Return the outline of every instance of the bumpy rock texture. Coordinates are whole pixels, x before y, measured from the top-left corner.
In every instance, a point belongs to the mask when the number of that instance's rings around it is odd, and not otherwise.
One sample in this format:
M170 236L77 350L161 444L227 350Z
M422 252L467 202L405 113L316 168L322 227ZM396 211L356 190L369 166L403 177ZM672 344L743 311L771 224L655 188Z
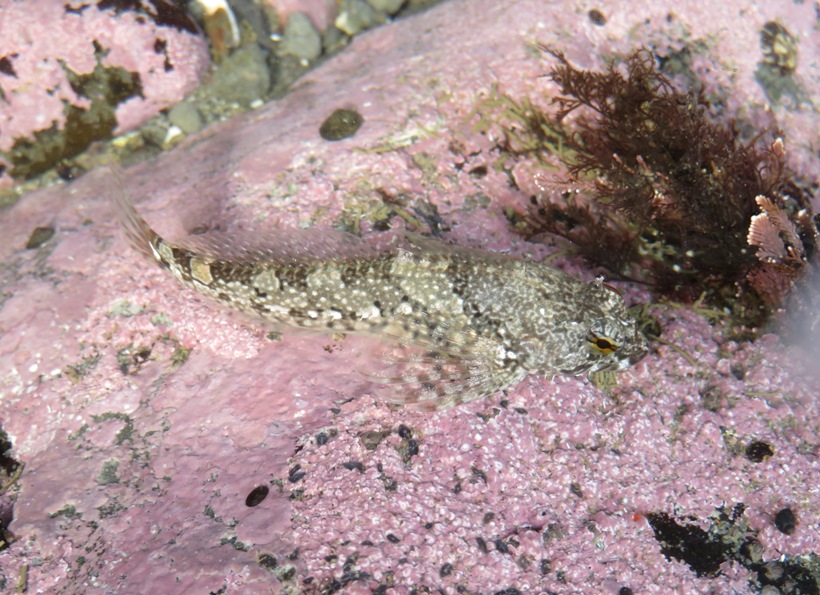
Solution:
M183 13L157 2L160 10L136 10L79 1L61 3L39 0L24 3L0 0L0 175L0 186L11 185L10 174L19 180L52 168L62 158L72 157L96 140L132 129L181 99L197 85L209 62L206 43L196 34L196 25Z
M118 190L107 171L94 171L75 182L28 195L0 217L0 420L25 468L13 507L15 543L0 553L0 582L10 589L26 568L29 591L104 592L372 592L409 593L413 588L521 592L672 592L744 592L764 562L818 551L818 389L801 364L807 354L770 336L753 344L726 340L695 311L656 306L665 342L605 391L580 378L528 379L506 394L435 414L392 408L362 389L355 358L366 346L349 338L289 335L276 342L266 328L203 302L130 248L117 228L109 195ZM527 245L509 232L502 210L527 200L494 168L493 137L473 132L467 116L495 85L511 96L550 94L543 58L527 47L536 40L558 47L581 66L597 67L602 54L650 42L661 51L698 47L692 67L727 98L726 110L754 119L768 101L754 74L761 60L760 31L770 20L782 23L806 50L793 75L806 97L817 97L820 81L809 50L819 42L811 4L675 3L600 4L593 18L574 3L457 1L360 36L346 52L309 74L289 96L193 138L155 162L129 169L124 182L144 216L169 238L202 226L230 228L342 224L379 230L386 214L397 213L458 243L543 256L551 249ZM743 520L719 538L748 544L753 530L759 544L727 557L718 576L690 561L698 550L676 557L655 533L664 514L709 529L709 518L723 503L746 505ZM808 142L817 122L806 105L774 105L797 171L814 168ZM353 138L330 143L319 136L320 124L338 107L354 107L365 121ZM54 236L35 248L24 248L36 227L54 228ZM778 528L774 518L788 506L797 520L790 534ZM590 279L594 274L560 257L555 264ZM649 299L637 289L622 287L630 302ZM714 563L715 547L702 547ZM0 510L12 504L6 491Z

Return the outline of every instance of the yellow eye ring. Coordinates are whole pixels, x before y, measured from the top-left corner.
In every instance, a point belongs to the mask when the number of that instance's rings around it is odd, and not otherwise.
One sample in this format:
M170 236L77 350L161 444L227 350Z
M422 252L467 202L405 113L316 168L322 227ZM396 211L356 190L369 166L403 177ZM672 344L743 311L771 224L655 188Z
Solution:
M601 337L590 333L588 340L594 349L604 354L609 354L614 352L620 347L614 341L606 337Z

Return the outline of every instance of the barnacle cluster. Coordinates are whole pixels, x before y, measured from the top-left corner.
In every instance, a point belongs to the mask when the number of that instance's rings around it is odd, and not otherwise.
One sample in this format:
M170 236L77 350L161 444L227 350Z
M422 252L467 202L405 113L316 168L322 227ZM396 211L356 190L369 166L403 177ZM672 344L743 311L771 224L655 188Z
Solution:
M761 46L764 56L763 62L778 69L784 74L792 74L797 68L797 42L794 36L780 23L771 21L764 24L761 33Z
M770 21L764 24L760 32L760 46L762 57L755 72L755 78L765 93L769 101L775 104L783 104L797 106L804 103L811 104L809 96L803 89L797 74L798 62L798 39L783 25L775 21Z
M534 236L547 232L568 239L584 257L618 277L646 283L657 292L685 301L704 299L730 310L738 322L757 327L785 304L792 288L809 274L817 248L817 226L812 214L809 193L792 178L786 166L784 143L777 130L766 130L749 139L742 138L734 121L718 122L711 116L709 104L701 93L680 91L659 70L654 54L643 48L597 73L574 67L559 50L540 47L556 61L548 76L561 88L550 109L539 109L529 100L504 99L507 140L504 148L517 155L535 155L543 163L559 161L565 172L558 174L545 167L539 176L542 192L530 200L524 232Z

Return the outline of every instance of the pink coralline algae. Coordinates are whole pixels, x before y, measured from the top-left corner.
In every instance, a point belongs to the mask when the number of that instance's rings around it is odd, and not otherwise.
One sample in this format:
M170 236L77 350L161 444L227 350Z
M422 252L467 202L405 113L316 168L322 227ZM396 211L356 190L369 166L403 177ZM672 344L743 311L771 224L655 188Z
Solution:
M353 337L277 334L199 299L131 249L118 229L109 194L117 189L108 171L93 171L76 181L27 195L0 216L0 422L13 447L7 455L26 464L19 480L0 496L0 523L11 515L9 545L0 551L0 583L9 591L21 583L31 592L98 593L408 593L430 591L449 593L721 593L815 588L820 516L817 385L808 370L817 360L770 334L752 342L728 334L717 313L667 304L652 304L644 314L654 331L650 355L611 382L597 385L582 377L528 378L505 393L433 414L389 405L356 374L372 347ZM758 33L766 22L779 21L804 48L817 46L813 5L647 2L597 4L605 24L573 3L454 1L355 38L350 48L313 71L286 97L195 136L155 161L126 170L123 181L141 214L169 239L200 226L228 229L341 225L375 234L386 222L420 232L436 229L447 241L532 256L589 279L596 275L567 253L519 239L503 216L529 199L497 165L499 136L472 129L475 107L498 87L511 96L549 97L556 90L541 75L548 69L530 44L536 40L565 50L573 63L598 68L604 55L651 43L662 54L685 46L720 65L712 74L751 121L769 106L754 74L761 57ZM808 131L817 127L810 111L774 105L795 171L806 172L812 162ZM321 123L337 108L356 109L365 121L354 137L328 143L318 135ZM820 81L810 59L800 60L793 75L808 95L817 95ZM618 288L631 304L650 301L646 291L620 282ZM54 236L25 249L36 228L53 228Z
M0 7L0 155L4 168L19 179L49 168L59 154L41 158L48 163L39 168L35 156L29 155L28 145L35 142L35 135L52 129L72 134L61 154L68 158L107 133L120 133L133 129L162 110L178 102L197 85L209 62L207 47L188 18L178 14L178 19L160 2L146 4L147 10L114 10L115 3L34 1L25 3L1 0ZM82 115L92 111L96 117L81 127ZM104 110L97 102L106 102Z

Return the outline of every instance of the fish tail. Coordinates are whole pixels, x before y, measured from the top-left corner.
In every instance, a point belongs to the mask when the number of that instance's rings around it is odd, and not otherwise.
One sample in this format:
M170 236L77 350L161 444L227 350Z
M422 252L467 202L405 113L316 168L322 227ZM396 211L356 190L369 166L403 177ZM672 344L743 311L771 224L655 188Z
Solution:
M162 239L151 227L136 210L124 186L120 170L118 166L109 163L109 169L114 179L116 187L112 189L112 193L116 211L126 237L131 245L141 253L153 260L160 260L157 249Z

